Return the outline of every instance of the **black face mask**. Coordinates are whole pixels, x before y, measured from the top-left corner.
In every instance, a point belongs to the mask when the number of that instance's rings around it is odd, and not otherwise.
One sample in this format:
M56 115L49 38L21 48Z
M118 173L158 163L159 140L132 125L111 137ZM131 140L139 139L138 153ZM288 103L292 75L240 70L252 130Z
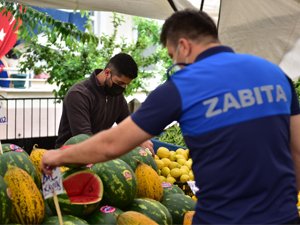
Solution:
M111 78L112 84L111 88L106 80L104 88L106 93L111 96L117 96L122 94L125 90L125 88L124 88L119 85L115 84L112 80Z

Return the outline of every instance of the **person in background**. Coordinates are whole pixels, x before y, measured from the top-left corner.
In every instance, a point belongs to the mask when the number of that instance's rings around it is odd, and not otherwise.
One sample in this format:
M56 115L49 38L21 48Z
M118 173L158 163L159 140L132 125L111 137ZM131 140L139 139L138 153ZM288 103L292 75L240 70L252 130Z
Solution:
M104 69L96 69L92 74L89 79L80 82L72 86L66 95L63 101L63 109L57 138L55 148L60 148L70 137L80 134L85 134L92 135L98 132L112 127L114 123L119 123L126 118L130 114L126 100L123 94L127 85L135 78L137 77L138 72L138 68L136 63L130 55L123 53L119 53L111 58ZM141 144L141 147L148 148L153 154L153 143L149 140Z
M9 75L5 68L9 67L8 66L8 65L5 61L3 57L1 60L0 58L0 78L9 78ZM8 80L0 80L0 87L9 88L10 86L10 81Z
M300 185L300 114L299 103L292 82L278 66L264 59L246 54L235 53L232 48L222 45L219 40L217 28L214 22L206 13L192 10L177 11L167 19L162 27L161 42L166 48L175 65L179 65L181 69L168 78L166 82L155 89L135 113L120 123L117 127L99 133L90 139L63 151L50 151L44 154L42 164L45 173L50 174L53 167L74 163L86 164L106 161L122 155L140 143L158 134L172 121L179 121L183 135L193 161L192 167L198 188L196 212L193 218L193 224L299 224L299 217L297 207L297 195Z

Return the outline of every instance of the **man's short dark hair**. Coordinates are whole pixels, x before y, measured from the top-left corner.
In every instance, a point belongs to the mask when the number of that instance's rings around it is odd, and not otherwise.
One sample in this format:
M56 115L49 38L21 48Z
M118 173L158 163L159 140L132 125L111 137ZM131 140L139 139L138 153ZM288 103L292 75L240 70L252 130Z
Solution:
M180 38L188 38L192 40L201 40L201 38L205 38L209 37L213 41L218 42L218 31L216 26L214 22L210 16L206 12L189 9L179 11L172 14L165 22L162 28L162 31L160 36L160 40L164 47L167 43L168 40L172 44L176 45Z
M110 59L106 67L106 68L110 68L118 74L115 75L123 75L129 78L133 79L137 77L138 71L138 67L136 63L133 58L129 55L125 53L121 53L117 54Z

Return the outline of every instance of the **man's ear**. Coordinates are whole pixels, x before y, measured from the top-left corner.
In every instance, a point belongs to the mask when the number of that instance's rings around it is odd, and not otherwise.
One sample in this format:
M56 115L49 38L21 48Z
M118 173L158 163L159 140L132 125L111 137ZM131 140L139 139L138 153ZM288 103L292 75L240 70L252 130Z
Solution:
M105 76L108 77L110 75L111 71L109 68L105 68L104 71Z
M190 44L188 40L184 38L180 38L178 42L180 45L182 49L181 50L185 56L188 56L190 54L191 48Z

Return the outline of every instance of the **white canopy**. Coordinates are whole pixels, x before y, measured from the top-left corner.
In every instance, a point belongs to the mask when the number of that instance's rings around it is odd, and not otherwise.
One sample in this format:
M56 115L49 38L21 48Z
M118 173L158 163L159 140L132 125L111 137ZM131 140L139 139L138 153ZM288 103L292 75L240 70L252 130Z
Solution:
M300 0L222 0L221 5L219 28L219 33L222 43L233 47L237 52L248 53L260 56L280 65L281 67L290 77L295 78L300 76L300 4Z
M175 8L179 10L186 8L199 8L203 1L204 5L203 10L209 13L215 19L219 17L219 33L222 43L231 46L238 52L249 53L263 57L279 65L293 78L299 77L300 73L300 0L108 0L11 0L7 0L43 7L48 7L66 9L84 9L98 11L112 11L126 14L158 19L165 19L173 13ZM219 4L220 6L220 15L219 12Z
M165 19L174 12L173 6L178 10L186 8L194 8L193 4L191 4L189 0L125 0L64 0L9 0L7 1L23 3L36 6L49 8L68 9L78 9L98 11L109 11L127 14L132 15L157 19Z

